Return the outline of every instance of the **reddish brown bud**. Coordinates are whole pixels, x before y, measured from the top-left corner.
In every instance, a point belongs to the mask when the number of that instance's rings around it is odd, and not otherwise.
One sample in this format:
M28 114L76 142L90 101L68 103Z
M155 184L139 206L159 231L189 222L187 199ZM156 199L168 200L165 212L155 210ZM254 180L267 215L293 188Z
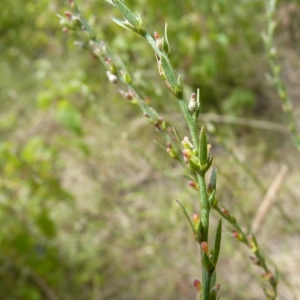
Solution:
M208 243L204 241L204 242L201 243L201 251L207 253L205 254L209 254L209 248Z
M72 13L68 11L67 12L66 10L65 15L70 21L72 18Z
M202 289L202 285L200 281L197 279L195 279L193 283L194 287L196 291L196 294L199 295L199 293L200 293Z
M128 90L128 92L126 94L126 99L131 100L133 99L135 94L134 93L132 90Z
M199 186L196 182L192 181L190 181L188 182L189 186L198 191L199 190Z
M229 217L230 215L229 211L225 208L221 208L221 210L224 215Z
M237 239L240 239L240 234L235 230L232 231L232 236Z
M250 259L253 263L254 264L258 266L261 266L261 264L259 260L255 257L253 256L248 257L250 258Z
M269 281L273 279L274 277L272 273L270 272L266 272L268 273L264 273L262 274L262 278L263 278Z

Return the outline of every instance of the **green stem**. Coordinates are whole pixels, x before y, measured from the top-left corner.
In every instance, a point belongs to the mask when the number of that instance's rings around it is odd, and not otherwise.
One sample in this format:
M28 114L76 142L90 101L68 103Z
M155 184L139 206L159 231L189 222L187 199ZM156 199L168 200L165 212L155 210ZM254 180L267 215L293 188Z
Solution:
M200 196L201 218L200 216L200 218L204 228L204 235L203 240L207 242L208 240L209 217L210 208L207 194L206 189L205 175L203 174L197 174L198 184L199 184Z
M198 154L199 154L199 139L198 134L197 125L190 112L186 103L183 99L179 99L179 103L182 111L186 120L187 124L189 128L192 139L193 144Z
M203 284L202 295L202 300L208 300L210 295L211 275L203 266L202 269L202 280Z
M200 199L201 215L200 219L203 224L204 229L204 233L203 240L204 241L208 242L209 216L210 208L207 194L206 189L205 175L203 174L199 174L198 172L197 176L198 182L200 189ZM210 295L210 290L211 280L212 274L208 272L204 266L202 264L202 279L203 285L202 300L208 300Z

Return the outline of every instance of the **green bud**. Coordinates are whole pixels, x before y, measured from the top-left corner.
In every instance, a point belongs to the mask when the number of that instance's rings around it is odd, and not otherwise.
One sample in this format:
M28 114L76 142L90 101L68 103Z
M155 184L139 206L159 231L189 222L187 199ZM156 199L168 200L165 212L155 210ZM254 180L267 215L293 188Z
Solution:
M215 300L219 299L216 297L218 297L218 293L220 289L220 284L215 285L212 289L211 288L209 300Z
M209 257L207 253L206 252L202 252L202 256L201 261L203 265L207 271L208 272L211 274L214 272L215 268L215 267Z
M190 99L188 106L188 108L191 114L192 114L196 111L198 107L196 99L196 94L194 93L192 93Z

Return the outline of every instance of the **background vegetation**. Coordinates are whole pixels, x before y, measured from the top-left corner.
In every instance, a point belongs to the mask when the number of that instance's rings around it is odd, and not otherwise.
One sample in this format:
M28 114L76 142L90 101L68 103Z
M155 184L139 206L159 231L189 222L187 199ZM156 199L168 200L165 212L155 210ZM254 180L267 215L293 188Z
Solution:
M56 13L64 13L65 9L60 1L14 1L2 0L0 14L0 101L1 105L0 140L0 299L194 299L193 279L199 277L200 270L197 246L175 201L179 200L192 211L197 207L196 193L189 187L182 171L153 140L162 143L159 136L135 107L122 98L114 86L108 82L104 69L88 52L74 45L74 39L62 32ZM276 201L257 230L258 238L267 257L278 266L280 274L279 299L296 299L300 296L299 257L299 153L295 150L285 126L286 122L278 96L267 80L268 65L261 34L266 28L265 7L262 1L239 0L234 3L225 0L203 1L147 1L126 1L135 12L141 13L149 29L163 33L164 23L168 23L172 62L183 78L187 95L200 86L202 103L201 121L211 130L209 137L219 174L218 199L234 213L246 229L250 229L264 195L283 166L288 166L288 172L276 196ZM166 119L171 121L182 135L187 131L178 110L177 103L158 76L153 53L141 38L119 28L109 20L111 16L120 17L119 13L103 1L79 1L84 13L96 30L98 37L106 41L115 54L120 56L133 76L136 88ZM264 299L259 283L260 275L248 258L249 252L231 236L231 228L224 226L219 276L222 299ZM278 24L276 38L284 79L295 107L295 116L299 117L300 48L299 1L279 1L276 17Z

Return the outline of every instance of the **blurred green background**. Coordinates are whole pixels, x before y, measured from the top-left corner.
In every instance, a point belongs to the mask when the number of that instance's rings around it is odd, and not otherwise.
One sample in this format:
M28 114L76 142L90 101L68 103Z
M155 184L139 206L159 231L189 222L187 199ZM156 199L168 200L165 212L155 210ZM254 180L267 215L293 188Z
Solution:
M75 46L73 38L62 32L57 13L63 14L66 9L60 1L16 1L1 0L0 21L0 102L1 106L0 131L0 299L8 300L103 299L195 299L192 280L201 277L198 249L186 222L174 200L179 199L192 213L198 211L197 193L190 189L180 167L154 142L163 143L161 137L147 122L138 109L120 96L116 87L108 82L104 67L85 50ZM250 229L260 203L276 175L284 165L288 165L288 173L279 190L275 203L269 211L257 234L263 250L269 260L277 265L280 273L279 299L296 299L300 294L299 213L299 174L300 160L285 126L286 122L278 97L266 79L268 65L261 34L266 29L265 1L245 0L181 1L159 0L125 1L134 12L140 13L148 30L162 32L167 21L171 48L171 61L184 79L186 97L200 86L202 105L200 122L207 125L212 151L219 174L218 199L238 218L245 229ZM94 27L98 39L105 41L113 53L121 58L131 74L136 88L164 118L173 122L181 137L188 133L176 101L159 78L154 55L146 42L133 33L119 28L109 17L120 17L120 13L103 1L78 1L84 15ZM259 270L250 263L248 250L231 237L231 227L224 226L219 272L222 299L264 299ZM278 27L276 37L283 77L295 106L295 116L299 117L300 81L300 6L298 1L280 1L277 10ZM269 130L262 128L260 121L268 121ZM212 214L212 229L219 217Z

